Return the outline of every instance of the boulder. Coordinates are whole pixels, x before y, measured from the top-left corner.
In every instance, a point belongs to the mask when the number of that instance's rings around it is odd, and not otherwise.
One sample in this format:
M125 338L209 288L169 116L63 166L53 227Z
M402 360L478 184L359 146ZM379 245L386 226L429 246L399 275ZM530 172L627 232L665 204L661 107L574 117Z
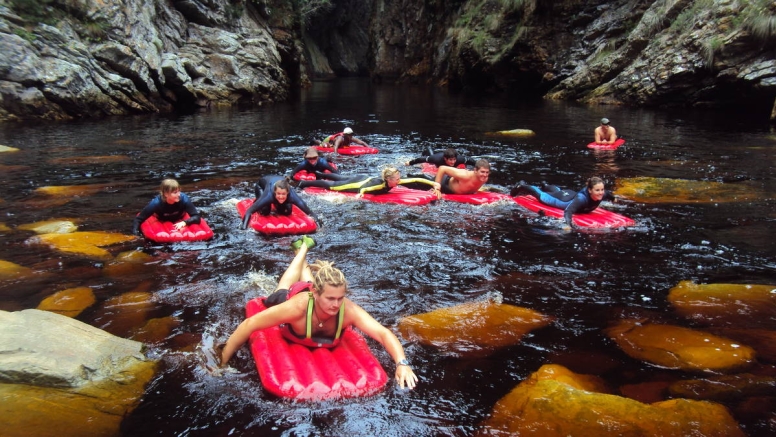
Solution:
M428 345L432 345L450 353L467 355L488 353L498 348L519 343L523 335L531 331L545 326L552 322L552 318L532 310L505 304L484 301L467 303L451 307L438 309L427 313L406 317L400 320L399 329L404 337Z
M750 322L759 325L758 319L771 320L776 316L776 285L732 284L697 284L691 281L682 281L669 291L668 299L678 313L689 319L706 324L720 324L726 322L740 327L742 323Z
M144 356L141 343L116 337L79 321L50 312L31 309L13 313L0 310L0 324L4 327L0 333L0 399L3 415L3 435L7 437L26 436L113 436L121 434L119 428L122 418L136 406L155 370L157 364Z
M724 406L712 402L678 399L646 404L630 399L600 392L604 385L597 377L576 374L558 365L545 365L496 403L490 416L482 425L479 435L486 436L502 435L537 436L546 437L587 436L603 437L610 436L630 436L653 437L701 435L707 437L741 437L745 435Z
M634 320L624 320L605 331L626 354L636 359L642 360L661 367L694 371L712 371L716 372L731 371L747 367L755 362L755 351L751 348L728 339L705 332L677 326L644 323Z

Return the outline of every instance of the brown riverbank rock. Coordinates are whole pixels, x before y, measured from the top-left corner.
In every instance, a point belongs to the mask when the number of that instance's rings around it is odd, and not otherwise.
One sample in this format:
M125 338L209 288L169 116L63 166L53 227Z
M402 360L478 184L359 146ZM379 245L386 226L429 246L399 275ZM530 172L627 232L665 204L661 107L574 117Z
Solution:
M35 272L31 269L8 261L0 260L0 281L5 280L17 280L26 278L31 277Z
M77 287L68 289L62 290L46 298L38 305L37 309L42 310L49 311L69 317L73 318L78 316L82 311L95 303L96 299L92 289L88 287Z
M755 351L751 348L728 339L713 335L707 332L669 325L642 323L635 320L625 320L614 326L607 329L606 333L612 338L625 353L634 358L667 368L697 371L733 371L751 365L755 359Z
M524 334L552 323L552 318L532 310L505 304L500 304L489 301L467 303L451 307L438 309L427 313L405 317L399 321L399 330L404 337L437 347L447 352L462 354L478 354L492 352L494 349L518 343Z
M3 419L2 436L7 437L35 436L39 437L112 436L119 435L120 421L137 405L147 383L153 376L157 364L143 356L141 343L116 337L79 321L50 312L37 310L26 310L12 313L0 310L0 323L4 327L0 332L0 407Z
M596 377L575 374L561 366L545 365L497 402L489 418L483 423L479 435L486 436L589 437L626 436L655 437L695 435L709 437L741 437L745 436L725 407L712 402L678 399L647 404L623 397L597 392L602 384Z
M708 324L733 323L738 326L742 323L750 322L760 326L760 319L771 320L776 317L776 285L730 284L719 283L711 284L697 284L691 281L681 281L669 291L668 300L683 317Z
M694 399L727 402L754 397L773 395L776 391L776 376L756 375L748 373L743 374L714 376L710 378L678 381L670 385L668 389L672 397L678 397Z

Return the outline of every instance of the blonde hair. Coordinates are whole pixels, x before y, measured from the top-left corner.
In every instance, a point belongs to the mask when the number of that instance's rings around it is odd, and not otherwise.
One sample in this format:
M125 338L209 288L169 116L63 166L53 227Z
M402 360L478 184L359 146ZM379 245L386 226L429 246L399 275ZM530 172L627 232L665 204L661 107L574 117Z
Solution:
M313 285L319 296L322 293L325 285L336 287L345 286L347 293L347 282L343 273L339 269L335 268L331 261L316 260L314 263L309 265L313 275Z
M383 170L381 174L382 179L385 181L389 178L393 177L395 175L400 175L400 171L395 167L388 167L384 169Z
M160 183L159 191L163 198L166 194L175 192L180 190L180 186L176 179L169 178L164 180Z

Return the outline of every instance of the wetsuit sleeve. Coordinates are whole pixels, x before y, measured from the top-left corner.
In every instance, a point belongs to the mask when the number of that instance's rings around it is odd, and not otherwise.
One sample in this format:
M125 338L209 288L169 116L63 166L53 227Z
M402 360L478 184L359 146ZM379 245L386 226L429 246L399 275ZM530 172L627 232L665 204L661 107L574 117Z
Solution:
M138 215L134 218L132 231L134 235L141 235L140 230L141 224L156 212L159 205L158 198L154 198L151 202L148 203Z
M430 189L434 187L435 181L428 179L420 177L413 178L400 179L399 185L403 185L422 184L430 187L428 188Z
M264 195L260 198L255 200L251 206L247 209L243 218L242 225L242 229L246 229L249 222L252 214L257 212L266 206L270 205L274 197L270 194L271 195ZM267 191L268 194L272 192ZM291 193L291 191L288 192Z
M332 166L328 161L324 161L322 164L320 158L317 167L320 167L320 169L316 168L316 171L320 171L322 172L327 170L332 173L339 173L339 170Z
M308 206L297 194L297 193L293 191L289 191L288 200L294 205L295 205L306 214L310 216L317 222L318 220L317 216Z
M185 210L189 217L185 222L187 226L193 224L200 224L201 220L200 214L196 207L193 204L188 196L184 194L181 195L182 199L181 200L183 204Z
M615 201L616 199L614 193L606 189L603 197L602 200Z
M576 196L572 202L568 205L564 211L564 218L568 226L572 227L574 226L572 218L573 214L575 213L586 205L586 198L583 196Z
M472 158L463 158L465 159L460 159L456 162L456 166L462 164L469 166L475 166L477 161Z
M429 157L421 157L409 161L409 165L414 165L422 163L427 162L428 158Z
M361 194L383 194L388 192L388 188L384 181L380 178L372 178L361 186L358 192Z

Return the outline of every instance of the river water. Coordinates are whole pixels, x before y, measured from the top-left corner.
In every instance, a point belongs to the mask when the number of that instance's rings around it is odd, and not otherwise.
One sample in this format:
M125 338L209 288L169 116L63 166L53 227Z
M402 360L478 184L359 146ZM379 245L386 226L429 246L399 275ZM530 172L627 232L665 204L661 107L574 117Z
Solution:
M7 124L0 126L0 143L22 150L1 155L0 221L12 229L0 235L0 258L49 274L28 283L0 284L0 309L12 311L36 307L43 298L68 287L89 286L99 301L78 319L125 337L151 318L174 316L177 323L165 340L149 344L149 354L161 360L161 369L138 406L121 424L124 435L206 436L225 435L378 435L382 436L473 435L498 399L545 363L562 364L576 372L600 375L613 387L670 379L695 378L699 375L663 369L627 357L602 331L610 324L627 317L640 317L692 328L698 325L675 314L665 297L678 282L776 284L776 247L773 243L776 138L766 120L744 114L688 110L662 111L541 101L524 103L508 96L462 96L424 87L376 85L360 79L319 82L288 102L260 108L232 108L179 116L142 116L62 123ZM282 401L264 392L247 348L243 348L232 363L239 372L215 378L203 370L197 348L224 340L243 318L244 304L254 296L268 292L291 258L290 237L265 236L240 229L234 201L252 196L254 182L264 174L283 174L298 162L309 139L340 131L347 125L381 152L375 155L333 158L344 172L377 174L383 166L400 164L431 148L455 147L467 155L488 158L493 165L490 184L505 189L521 179L577 188L591 175L603 176L610 189L618 179L638 177L670 178L742 184L763 195L748 202L676 203L627 201L606 206L637 221L636 227L618 230L565 232L559 221L539 217L510 202L480 207L447 202L411 207L302 196L324 221L311 256L333 260L348 276L352 299L393 330L401 317L490 297L553 316L554 323L525 337L521 343L485 356L460 356L401 339L420 381L412 393L390 387L374 397L316 403ZM177 177L217 234L211 241L159 246L138 240L111 249L113 253L137 249L153 256L146 268L117 276L100 274L106 264L29 243L30 232L13 231L18 225L54 218L77 219L79 229L130 233L133 216L151 199L162 177ZM123 319L101 308L101 303L137 288L154 293L153 305L140 320ZM595 153L586 148L599 119L606 116L628 142L617 151ZM98 189L57 204L35 192L36 187L86 184ZM740 414L737 418L748 436L770 435L776 426L773 415ZM525 138L497 137L485 133L516 128L532 129L537 135ZM390 376L394 372L391 359L374 340L369 343ZM776 319L769 317L745 322L763 329L776 330ZM773 363L758 363L764 373ZM736 413L740 399L728 405Z

